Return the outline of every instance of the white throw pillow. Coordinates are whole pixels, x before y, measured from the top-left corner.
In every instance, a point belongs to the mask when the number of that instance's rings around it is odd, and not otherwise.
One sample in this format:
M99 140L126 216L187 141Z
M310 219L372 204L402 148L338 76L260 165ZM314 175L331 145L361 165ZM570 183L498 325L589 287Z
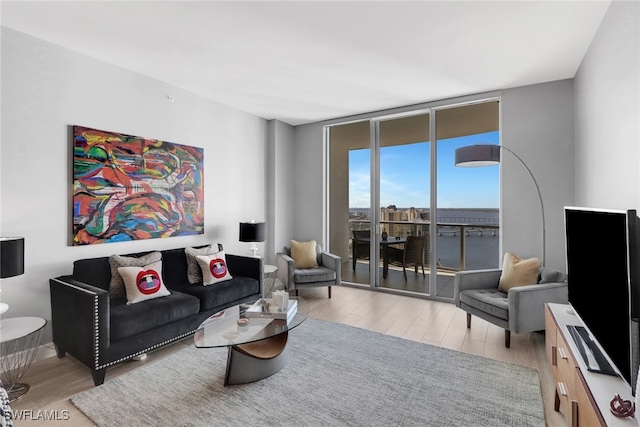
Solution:
M122 277L124 282L127 299L127 304L132 304L151 299L171 295L162 280L162 260L148 265L140 267L136 266L130 267L119 267L117 270Z
M202 272L197 261L196 256L201 255L210 255L214 254L218 252L218 243L213 245L209 245L199 248L189 247L185 248L185 252L187 260L187 274L189 283L194 284L199 284L202 280Z
M109 292L111 298L124 298L126 295L125 286L122 278L118 271L118 267L139 266L143 266L162 260L161 252L155 251L140 257L133 257L117 255L111 255L109 259L111 274L111 278Z
M212 255L200 255L196 256L197 261L202 271L203 281L203 285L207 286L213 284L223 281L233 279L229 271L226 262L226 258L223 250Z

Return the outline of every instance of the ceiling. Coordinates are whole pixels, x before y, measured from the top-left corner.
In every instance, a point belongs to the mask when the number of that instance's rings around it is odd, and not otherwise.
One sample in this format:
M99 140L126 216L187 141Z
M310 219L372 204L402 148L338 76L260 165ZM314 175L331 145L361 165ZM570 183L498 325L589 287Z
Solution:
M446 98L574 77L584 55L609 5L609 0L574 1L372 1L229 1L115 1L109 2L87 1L1 2L2 25L123 67L267 119L276 119L295 125Z

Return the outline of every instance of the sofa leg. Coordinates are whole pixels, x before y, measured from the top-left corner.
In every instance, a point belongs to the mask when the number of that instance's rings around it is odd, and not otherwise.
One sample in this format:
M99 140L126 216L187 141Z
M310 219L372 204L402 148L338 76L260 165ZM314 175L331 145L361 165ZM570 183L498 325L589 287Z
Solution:
M104 369L97 370L93 370L91 371L93 379L94 385L97 386L101 385L104 383L106 372L106 368L102 368Z
M331 296L331 286L328 286L328 297L330 300Z
M510 339L511 335L510 331L505 329L505 346L506 348L510 348Z
M470 328L471 326L471 315L472 314L468 313L466 315L467 324L467 328Z
M56 344L54 344L55 349L57 357L60 358L64 358L66 354L66 352L63 348Z

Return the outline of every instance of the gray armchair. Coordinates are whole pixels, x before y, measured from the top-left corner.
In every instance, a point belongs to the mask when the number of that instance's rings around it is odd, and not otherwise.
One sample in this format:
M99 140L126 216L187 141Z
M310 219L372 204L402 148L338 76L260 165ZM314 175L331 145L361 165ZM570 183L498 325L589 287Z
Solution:
M454 301L456 306L467 312L467 328L471 327L471 314L505 329L505 347L510 347L510 332L523 333L544 330L545 326L544 317L544 304L548 302L559 303L568 303L568 294L566 276L561 272L541 267L538 284L514 287L509 289L508 293L501 292L498 288L501 273L501 269L474 270L457 272L454 281Z
M283 252L276 255L277 271L277 277L284 284L286 291L294 291L298 296L298 290L304 288L328 286L328 297L331 298L331 286L341 284L341 259L339 256L323 251L319 244L316 248L318 267L300 269L295 267L295 263L291 255L291 247L285 246Z

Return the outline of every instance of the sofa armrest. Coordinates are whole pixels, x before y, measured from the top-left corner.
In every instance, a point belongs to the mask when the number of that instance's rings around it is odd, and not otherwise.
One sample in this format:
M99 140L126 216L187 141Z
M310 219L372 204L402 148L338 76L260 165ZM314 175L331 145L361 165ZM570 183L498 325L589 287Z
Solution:
M322 265L327 268L333 269L336 273L336 285L341 285L341 272L342 268L341 257L337 256L337 255L325 252L322 252L321 255Z
M285 288L287 291L294 290L295 288L294 278L295 264L294 260L289 256L284 253L277 253L276 256L277 274L277 278L283 283Z
M454 301L456 306L460 308L460 300L459 295L461 291L476 289L486 289L497 288L502 271L501 269L486 269L484 270L473 270L456 272L454 280Z
M262 295L263 290L264 274L263 275L264 267L264 262L262 258L243 256L239 255L227 254L225 255L230 274L252 278L258 280L259 284L260 294Z
M561 283L551 283L520 286L511 288L508 293L509 317L509 330L515 333L523 333L537 331L545 329L544 316L544 303L555 303L568 304L568 287L566 282Z
M50 280L51 309L53 340L60 358L68 351L77 359L89 366L98 369L104 362L100 351L110 346L110 308L109 291L76 280L71 276L61 276Z

